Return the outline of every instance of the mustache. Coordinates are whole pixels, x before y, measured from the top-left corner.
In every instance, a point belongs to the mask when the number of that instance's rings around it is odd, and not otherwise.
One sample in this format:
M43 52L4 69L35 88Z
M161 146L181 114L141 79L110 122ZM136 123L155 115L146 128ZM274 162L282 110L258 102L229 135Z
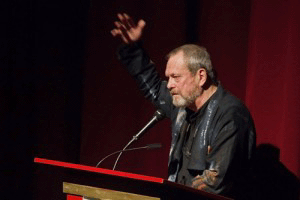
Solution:
M171 90L169 91L171 95L174 95L179 94L178 91L174 90Z

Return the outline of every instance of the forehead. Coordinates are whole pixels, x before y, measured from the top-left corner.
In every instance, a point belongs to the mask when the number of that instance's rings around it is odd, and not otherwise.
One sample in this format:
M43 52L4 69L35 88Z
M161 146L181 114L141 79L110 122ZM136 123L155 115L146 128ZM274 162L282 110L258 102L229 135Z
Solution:
M182 51L181 51L171 56L169 59L167 63L165 72L166 76L169 76L173 74L180 74L189 72L190 73L188 69L184 59L184 55Z

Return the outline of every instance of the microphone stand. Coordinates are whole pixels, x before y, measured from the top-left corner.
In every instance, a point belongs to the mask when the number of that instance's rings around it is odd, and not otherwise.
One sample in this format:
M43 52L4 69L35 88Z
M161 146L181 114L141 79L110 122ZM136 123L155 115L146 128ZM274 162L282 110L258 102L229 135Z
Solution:
M124 151L125 151L128 146L134 141L135 141L135 138L132 138L131 140L123 149L119 154L115 162L112 170L115 170L117 163L119 159L123 152Z
M143 128L135 135L133 137L123 149L119 154L116 160L114 165L113 170L115 170L117 163L119 159L123 152L124 151L125 151L127 147L131 145L131 143L132 143L137 140L151 127L157 122L161 120L165 117L165 113L163 111L159 110L157 110L154 115L152 119L148 122L144 128Z
M160 143L156 143L154 144L150 144L146 146L133 148L122 150L117 151L110 154L105 157L100 161L97 163L96 167L98 167L104 160L113 155L121 152L128 151L137 150L144 149L148 149L161 148L162 145Z

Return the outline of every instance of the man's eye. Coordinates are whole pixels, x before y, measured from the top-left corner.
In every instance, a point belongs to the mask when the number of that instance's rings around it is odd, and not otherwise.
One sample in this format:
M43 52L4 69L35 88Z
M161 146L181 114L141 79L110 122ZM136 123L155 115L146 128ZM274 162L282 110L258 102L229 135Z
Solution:
M178 81L180 78L180 76L174 76L175 81Z

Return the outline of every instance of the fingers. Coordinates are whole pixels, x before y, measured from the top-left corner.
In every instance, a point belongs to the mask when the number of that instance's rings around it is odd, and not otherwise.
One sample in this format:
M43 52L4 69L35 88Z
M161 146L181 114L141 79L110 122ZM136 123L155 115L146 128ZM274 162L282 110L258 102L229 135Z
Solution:
M118 17L120 21L115 21L114 24L116 28L111 31L111 34L114 36L121 35L123 34L131 28L136 26L135 25L132 19L126 14L117 14Z
M111 29L111 34L114 36L121 35L122 33L122 29L124 29L122 26L122 24L116 21L115 23L114 21L114 24L116 28L112 30Z
M113 36L117 36L119 35L121 36L125 34L126 35L128 30L131 28L134 23L133 23L132 19L126 14L122 15L123 14L117 14L118 17L120 21L115 21L114 24L116 28L111 31L111 33ZM132 21L132 22L128 22L131 21Z
M135 23L133 21L130 16L125 13L123 14L118 13L120 14L117 14L118 17L120 21L127 30L131 30L129 29L136 27Z
M114 23L114 24L118 30L120 30L122 32L126 31L126 27L121 23L117 21L115 22Z
M111 33L113 37L120 36L122 40L126 43L130 43L129 42L128 36L127 38L126 35L123 34L121 30L117 29L113 29L112 31L111 29Z
M128 30L123 24L119 22L115 22L115 26L118 28L114 30L116 31L112 31L117 35L120 35L122 39L125 43L129 43L131 40L131 39L128 34Z
M114 24L116 28L116 29L111 30L111 34L115 37L116 36L121 36L122 40L126 43L128 42L127 39L126 34L127 36L126 30L124 29L126 29L123 24L117 21L115 22L114 23Z
M137 26L134 22L130 16L125 13L123 14L117 14L119 21L114 22L115 28L116 29L111 30L111 34L115 37L116 36L120 36L125 43L130 43L138 41L141 39L143 30L146 24L144 20L139 20Z
M114 37L120 34L118 29L115 29L111 30L111 33Z
M111 33L113 37L120 36L121 36L122 40L124 38L126 39L124 36L123 38L123 34L121 30L119 29L115 29L111 30ZM126 42L125 40L124 42Z
M136 26L134 22L130 16L125 13L124 12L124 16L128 23L130 27L135 27Z
M203 182L203 178L199 175L195 177L192 181L192 187L199 190L203 190L206 186L207 185Z
M204 190L206 186L207 185L203 183L201 184L200 184L196 186L194 186L194 188L200 190Z

